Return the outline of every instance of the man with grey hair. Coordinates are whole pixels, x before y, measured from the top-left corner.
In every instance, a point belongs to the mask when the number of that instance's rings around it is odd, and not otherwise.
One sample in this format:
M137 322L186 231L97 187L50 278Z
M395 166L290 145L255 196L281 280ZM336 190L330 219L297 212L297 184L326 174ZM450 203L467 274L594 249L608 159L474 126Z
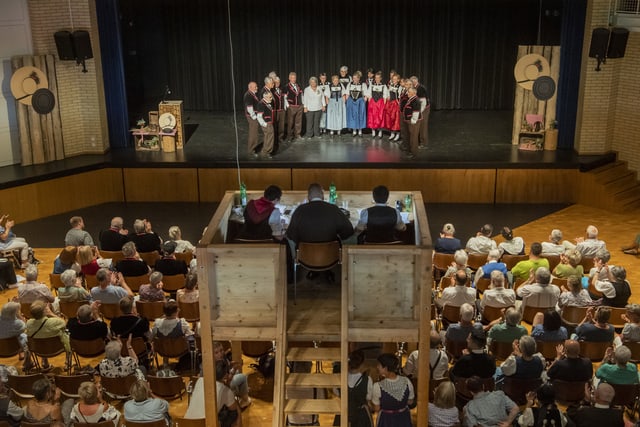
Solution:
M128 230L123 227L123 218L119 217L113 217L110 223L110 228L106 230L102 230L99 235L100 247L102 250L109 251L120 251L122 247L128 240Z
M281 79L277 76L272 77L274 85L271 89L274 115L274 132L276 139L276 143L285 141L285 95L280 86Z
M626 306L631 295L630 283L626 279L626 271L624 267L620 266L609 266L611 267L606 267L608 274L607 280L600 280L599 274L594 274L591 280L595 290L602 293L602 304L606 306L621 308Z
M525 284L519 287L516 292L518 296L522 298L522 311L526 305L537 307L553 307L557 304L560 293L560 289L556 285L550 284L551 278L551 274L548 268L544 267L540 267L535 271L535 275L531 275Z
M149 274L150 268L141 258L137 250L134 242L126 242L122 248L122 253L124 258L117 262L116 266L116 270L123 275L131 277Z
M572 405L567 410L567 417L574 423L576 427L598 427L602 426L619 427L623 427L625 423L623 416L623 409L611 408L611 404L615 395L615 389L609 384L601 382L593 393L591 384L585 383L585 404L579 407Z
M542 255L560 255L564 254L566 250L574 249L575 245L566 240L563 241L563 234L561 230L557 229L553 229L549 237L549 242L541 242L542 248Z
M79 246L83 245L88 246L94 246L94 242L91 236L88 232L84 230L85 225L82 216L73 216L70 220L71 229L66 233L65 240L65 246Z
M256 82L252 81L248 83L247 90L243 97L244 110L248 125L248 154L254 154L259 142L258 139L258 124L256 110L257 105L260 101L257 95L258 87Z
M467 242L466 247L467 251L471 254L487 254L492 249L497 249L497 245L495 241L490 238L493 232L493 226L490 224L484 224L481 228L477 233L475 237L471 237Z
M510 343L521 338L523 336L528 334L527 329L520 324L522 317L521 313L515 307L510 307L505 310L503 319L499 319L493 322L488 333L488 340L489 344L494 341L497 342L505 342Z
M621 345L614 350L613 347L608 347L605 352L603 362L595 374L596 378L603 382L611 384L636 384L639 382L637 366L633 363L628 362L631 358L631 352L628 347Z
M85 301L90 299L90 293L83 287L80 279L75 271L71 269L67 269L60 275L60 279L65 286L58 289L58 297L60 301L67 302Z
M30 263L24 270L26 281L18 286L18 299L21 304L30 304L37 300L41 300L50 303L54 303L55 299L50 290L45 284L37 281L38 277L38 270L36 266Z
M264 78L264 85L258 92L258 99L263 99L263 96L265 92L267 92L271 93L271 90L274 86L274 82L272 76L268 76Z
M134 242L138 252L145 253L156 251L160 254L161 250L162 239L152 230L152 225L150 221L146 219L135 219L133 226L135 233L130 237L130 241Z
M577 243L576 248L581 254L584 257L594 257L598 251L602 249L606 249L606 245L604 241L598 239L598 230L594 225L589 225L586 230L586 237L579 237L575 239L576 243Z
M488 306L490 307L505 308L511 306L515 306L516 300L516 296L515 291L504 287L505 281L505 277L498 269L491 272L491 283L489 289L485 291L481 300L480 301L480 310L484 312L484 308Z
M295 138L301 140L303 108L303 89L297 84L297 74L294 72L289 72L289 82L283 90L285 97L285 102L286 118L288 126L287 136L292 140Z
M262 97L256 108L257 115L257 119L262 130L263 138L262 148L258 156L263 159L268 159L272 158L273 148L274 150L274 128L273 124L274 120L273 103L273 98L271 93L269 90L265 90L262 95ZM251 155L255 157L255 152Z
M460 313L459 322L450 324L446 330L446 332L442 331L441 334L444 334L445 342L458 342L465 341L472 330L476 330L483 331L482 323L474 322L475 314L475 310L472 304L465 303L460 306Z
M132 297L135 295L126 283L122 274L123 273L115 273L105 268L100 268L96 274L97 286L91 289L92 300L99 301L103 304L115 304L119 303L120 299L128 295Z
M473 286L475 288L479 279L481 278L490 279L492 271L498 271L506 276L508 272L506 264L498 261L501 256L500 249L493 249L488 252L487 258L487 263L479 268L475 273Z
M100 318L100 301L95 301L90 305L83 305L78 308L76 317L68 320L67 325L67 330L69 331L71 340L89 341L94 340L99 338L105 340L109 337L109 330L107 326Z
M467 286L469 279L468 274L463 270L458 270L452 281L452 286L446 287L442 292L441 297L436 300L436 304L440 307L444 307L445 305L460 306L465 303L473 305L476 299L476 290Z
M454 252L454 261L455 265L450 265L447 269L444 275L445 278L449 278L455 275L458 270L464 270L470 278L472 274L472 270L467 266L468 258L468 254L464 249L460 249Z

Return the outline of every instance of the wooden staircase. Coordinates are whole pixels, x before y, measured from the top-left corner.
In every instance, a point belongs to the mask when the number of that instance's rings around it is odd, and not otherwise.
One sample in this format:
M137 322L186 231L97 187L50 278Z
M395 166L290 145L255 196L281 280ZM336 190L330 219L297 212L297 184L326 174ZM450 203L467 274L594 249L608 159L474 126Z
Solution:
M588 172L582 177L580 190L577 202L582 204L616 211L621 210L640 208L640 183L638 182L636 172L629 170L628 165L626 161L618 160Z

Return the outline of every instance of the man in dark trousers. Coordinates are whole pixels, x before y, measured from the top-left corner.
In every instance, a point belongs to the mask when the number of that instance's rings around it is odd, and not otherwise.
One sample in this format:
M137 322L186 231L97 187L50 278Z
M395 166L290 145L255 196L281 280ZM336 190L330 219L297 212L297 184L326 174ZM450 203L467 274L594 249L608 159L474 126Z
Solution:
M420 127L419 136L419 149L426 149L428 144L428 122L430 111L430 102L428 94L426 88L419 81L418 76L412 76L411 79L413 85L416 89L417 95L421 105L420 110L422 115L422 119Z
M256 109L259 100L257 93L258 88L256 82L250 82L248 85L248 89L243 98L243 103L248 125L248 154L253 157L257 157L256 149L258 145L258 131L259 125L257 120Z
M285 94L286 118L288 128L287 135L290 139L301 139L303 109L303 90L297 83L297 76L295 72L289 72L289 82L284 89Z
M402 111L402 118L406 124L409 147L410 152L409 157L413 158L418 155L419 143L419 134L422 121L422 117L420 109L421 104L417 96L417 92L415 88L412 87L407 90L408 99ZM403 143L406 144L407 140Z

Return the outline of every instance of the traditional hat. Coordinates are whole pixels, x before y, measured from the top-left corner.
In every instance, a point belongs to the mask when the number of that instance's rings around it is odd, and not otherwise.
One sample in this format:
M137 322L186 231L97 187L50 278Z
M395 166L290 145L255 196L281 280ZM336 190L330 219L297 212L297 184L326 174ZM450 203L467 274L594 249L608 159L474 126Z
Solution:
M21 103L27 105L32 105L32 96L39 89L48 89L48 81L46 76L43 71L33 66L26 66L16 70L11 78L10 85L11 91L15 99Z
M55 97L50 90L45 88L42 88L35 91L35 93L31 97L33 109L39 114L48 114L52 111L55 106Z
M548 76L539 76L534 82L532 87L532 91L534 95L538 100L545 101L549 99L554 96L556 88L556 84L552 77Z
M548 61L542 56L538 54L528 54L519 59L514 68L514 74L516 82L524 89L531 90L534 82L538 77L550 75L550 67Z
M166 128L170 128L172 129L176 127L176 119L174 115L170 113L166 112L168 113L164 113L159 117L158 121L158 125L163 129Z

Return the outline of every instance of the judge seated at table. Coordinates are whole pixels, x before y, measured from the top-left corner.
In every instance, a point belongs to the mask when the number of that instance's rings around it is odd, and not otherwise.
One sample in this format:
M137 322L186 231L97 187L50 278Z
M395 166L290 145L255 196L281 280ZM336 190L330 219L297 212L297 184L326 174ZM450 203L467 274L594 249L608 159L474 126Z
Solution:
M241 239L254 240L260 240L274 238L279 240L282 239L282 226L281 222L280 211L275 205L279 202L282 195L282 190L277 186L271 185L264 190L263 196L258 199L250 200L244 210L244 225L238 237Z
M361 211L359 221L356 227L357 231L361 231L358 241L364 243L386 243L399 240L395 232L406 230L406 226L399 211L386 205L389 197L389 189L385 186L381 185L374 188L372 192L375 206L365 209Z

